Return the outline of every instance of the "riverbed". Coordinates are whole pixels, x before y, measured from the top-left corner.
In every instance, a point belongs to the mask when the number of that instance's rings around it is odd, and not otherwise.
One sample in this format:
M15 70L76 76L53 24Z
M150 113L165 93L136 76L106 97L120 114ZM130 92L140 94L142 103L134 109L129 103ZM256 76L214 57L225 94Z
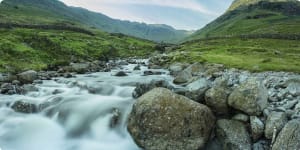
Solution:
M77 75L73 78L54 78L35 85L39 91L30 92L24 95L0 95L0 149L5 150L139 150L139 148L134 142L127 130L127 118L131 110L131 108L135 100L132 96L133 91L137 83L144 83L149 82L154 79L161 80L172 81L172 78L166 70L155 70L163 73L160 75L144 75L143 72L148 68L142 65L141 70L134 70L135 64L128 65L124 65L114 69L110 72L100 72L81 75ZM11 108L14 103L19 101L27 102L35 106L37 113L24 113L16 112ZM119 77L112 75L121 70L126 72L127 76Z

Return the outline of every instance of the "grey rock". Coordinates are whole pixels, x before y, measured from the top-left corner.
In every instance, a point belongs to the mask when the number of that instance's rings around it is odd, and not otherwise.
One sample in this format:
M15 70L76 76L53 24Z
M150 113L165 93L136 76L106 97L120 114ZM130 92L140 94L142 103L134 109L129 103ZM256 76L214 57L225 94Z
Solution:
M22 86L22 90L24 94L31 92L35 92L38 91L38 88L31 84L26 84Z
M221 142L223 150L251 150L251 140L246 128L244 124L238 121L233 120L221 119L222 120L218 120L216 124L216 135L219 141Z
M164 72L153 70L147 70L143 72L144 77L145 76L154 75L162 75L163 73Z
M248 114L249 115L257 116L261 114L264 108L266 108L268 103L268 97L266 88L265 88L259 80L254 78L250 78L245 82L235 89L230 95L228 99L228 104L232 107L236 109L244 112Z
M181 72L175 77L175 78L173 82L176 84L181 84L189 82L192 78L192 76L191 72L190 72L186 70L185 70Z
M170 65L169 69L170 73L170 74L175 76L179 74L178 73L184 70L187 66L187 64L177 63Z
M220 115L224 115L228 114L229 110L228 103L227 105L227 100L229 93L229 91L224 87L214 87L205 92L205 99L206 105L210 107L214 113Z
M300 148L300 128L300 121L298 120L293 120L287 123L279 134L272 148L272 150L299 150Z
M142 148L149 150L171 150L178 149L197 150L204 147L211 133L215 122L215 118L210 109L206 106L195 102L183 96L178 95L164 88L155 88L138 99L134 105L128 121L128 130L137 144Z
M136 65L133 69L134 70L141 70L141 66L140 65Z
M75 72L81 74L83 74L89 71L90 63L71 63L70 66L71 72Z
M187 85L187 90L188 90L185 95L187 97L198 102L202 102L204 101L205 93L209 88L210 86L210 82L204 78L202 78L200 79L195 81Z
M233 116L232 119L233 120L240 121L241 122L248 123L249 121L249 116L244 114L237 114Z
M250 118L250 122L251 130L252 138L255 142L256 141L261 138L264 132L264 125L263 123L259 118L255 116L251 116Z
M272 139L273 135L273 134L277 134L284 126L288 121L288 119L286 113L282 112L271 112L271 113L268 117L267 119L264 134L265 132L265 137L268 139ZM273 132L276 131L276 133Z
M287 88L288 92L292 95L296 97L299 96L300 96L300 82L293 82L295 83L290 83Z
M37 72L33 70L29 70L29 71L24 72L17 75L19 80L20 81L25 84L28 83L34 83L32 82L38 78L37 73Z

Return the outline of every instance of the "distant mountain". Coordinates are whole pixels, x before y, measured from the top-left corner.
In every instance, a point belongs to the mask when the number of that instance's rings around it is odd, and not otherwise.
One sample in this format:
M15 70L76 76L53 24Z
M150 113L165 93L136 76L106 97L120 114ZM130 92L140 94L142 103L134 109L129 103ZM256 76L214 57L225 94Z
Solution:
M183 30L176 30L170 26L164 25L151 25L143 23L124 21L119 20L110 18L107 16L100 13L93 12L86 9L75 7L70 7L61 2L57 0L3 0L0 6L0 22L13 22L17 23L38 24L67 24L97 28L107 32L114 33L120 33L141 38L150 40L158 42L170 42L172 43L177 42L190 35L190 32Z
M232 5L225 14L221 16L214 21L210 23L200 30L196 31L188 40L201 39L205 38L220 37L228 37L246 35L259 36L263 34L266 36L285 36L289 34L300 34L300 2L296 0L235 0Z

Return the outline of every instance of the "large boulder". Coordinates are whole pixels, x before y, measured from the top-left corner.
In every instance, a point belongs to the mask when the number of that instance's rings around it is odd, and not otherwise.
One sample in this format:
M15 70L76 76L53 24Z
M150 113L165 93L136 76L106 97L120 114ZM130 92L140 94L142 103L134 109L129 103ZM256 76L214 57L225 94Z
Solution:
M234 90L230 95L228 99L228 104L232 107L236 109L244 112L250 115L254 116L258 116L262 113L263 109L267 107L268 101L268 92L267 90L258 79L254 78L250 78L235 89Z
M288 119L286 113L282 112L272 112L268 117L266 123L265 131L264 131L265 133L265 137L268 139L272 139L274 133L276 135L284 126L288 121ZM273 132L276 131L276 133Z
M184 70L187 66L187 64L179 63L175 63L171 65L170 64L169 70L171 75L176 75L174 76L179 75L177 74Z
M149 150L169 150L180 149L197 150L203 147L209 138L215 123L215 118L210 109L206 106L195 102L183 96L178 95L165 88L155 88L138 99L134 105L128 121L128 130L138 145L143 148Z
M273 146L272 150L299 150L300 148L300 128L300 121L298 120L293 120L289 122L288 122L279 134Z
M18 80L25 84L27 83L31 83L38 78L38 74L37 72L33 70L28 70L30 71L23 72L17 75L18 76Z
M233 120L221 119L222 120L218 120L216 124L216 134L218 139L222 145L222 149L225 150L251 150L251 140L246 128L244 124L238 121Z

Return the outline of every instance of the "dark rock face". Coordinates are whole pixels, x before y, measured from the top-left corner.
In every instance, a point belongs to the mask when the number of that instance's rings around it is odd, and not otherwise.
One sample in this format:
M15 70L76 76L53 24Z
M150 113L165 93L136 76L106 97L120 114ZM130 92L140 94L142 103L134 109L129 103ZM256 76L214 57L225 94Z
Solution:
M298 120L293 120L289 122L288 122L279 134L273 146L272 150L299 150L300 148L300 128L300 121Z
M251 142L250 137L244 124L238 121L222 119L220 120L218 120L216 124L216 133L217 137L221 144L222 145L222 149L227 150L251 150Z
M266 88L262 85L260 81L254 78L249 78L246 82L242 84L233 91L230 95L228 99L228 104L232 107L236 109L244 112L248 114L249 115L258 116L262 113L263 109L267 107L268 101L268 97Z
M16 111L16 112L25 113L34 113L38 112L38 109L36 105L34 104L28 103L30 102L21 101L17 101L12 105L12 109Z
M138 145L143 148L149 150L169 150L180 149L197 150L204 147L211 133L215 122L215 118L210 109L204 105L195 102L185 97L175 94L164 88L155 88L138 99L134 105L128 121L128 130Z

